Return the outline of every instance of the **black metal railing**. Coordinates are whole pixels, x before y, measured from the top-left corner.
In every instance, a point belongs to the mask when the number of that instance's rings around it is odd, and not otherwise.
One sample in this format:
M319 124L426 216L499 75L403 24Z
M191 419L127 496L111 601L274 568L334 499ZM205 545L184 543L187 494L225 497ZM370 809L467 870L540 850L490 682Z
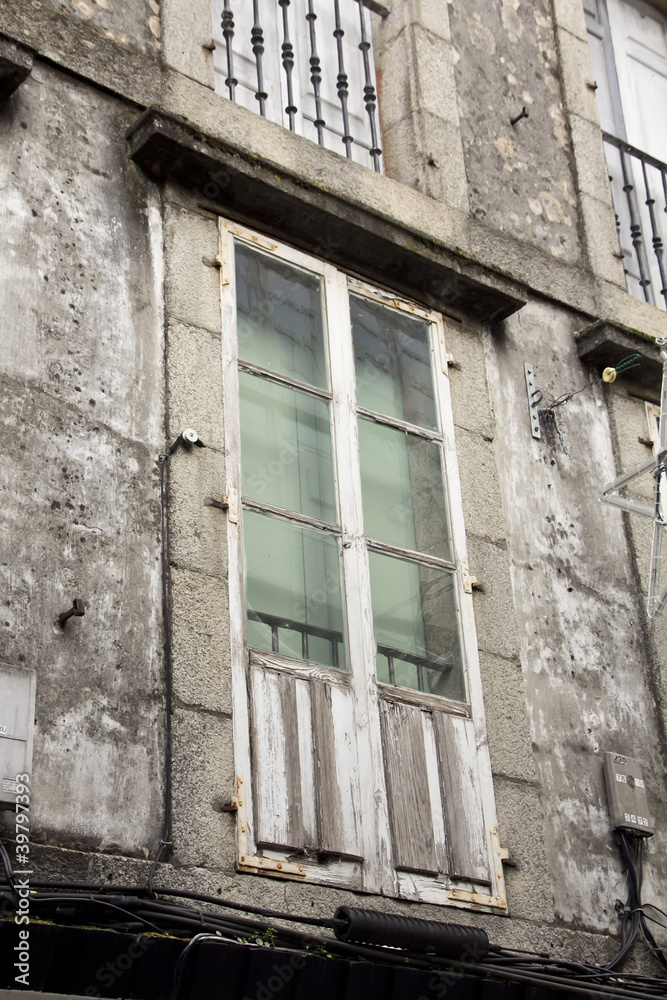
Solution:
M341 667L339 647L343 642L343 636L342 632L319 627L283 617L248 609L248 619L268 626L271 630L271 640L272 652L285 654L280 647L280 630L282 629L294 632L300 635L301 655L304 660L309 660L309 637L319 638L329 642L331 654L331 666L337 668Z
M272 87L282 95L284 111L290 131L296 131L299 98L304 119L314 130L313 138L321 145L325 145L325 130L337 135L348 158L353 158L353 145L361 146L367 151L375 171L380 172L382 151L379 145L377 98L366 0L324 0L332 6L334 28L332 38L327 38L317 13L318 4L322 10L322 0L306 0L304 25L297 24L298 11L292 0L276 0L276 19L269 33L266 25L261 24L259 0L253 0L253 22L249 39L241 38L234 19L233 0L223 0L221 26L226 58L226 76L224 84L232 101L237 101L239 80L235 74L235 56L252 51L256 72L255 97L260 115L267 117L268 92ZM351 42L360 51L363 70L362 92L358 95L368 121L362 135L353 133L350 110L350 79L346 62L345 31L341 17L341 6L355 3L358 9L358 27ZM334 74L340 117L336 123L326 120L322 95L323 65L319 54L335 51L336 59L329 69ZM293 41L297 35L305 37L308 48L308 72L315 115L304 113L304 94L298 94L299 73L295 73L295 51ZM281 80L268 79L265 47L269 42L270 34L280 51L280 59L271 63L283 67Z
M608 133L603 133L619 239L629 291L662 308L667 308L667 271L664 258L664 242L667 235L667 164L662 162Z
M394 648L378 644L377 651L387 658L389 680L390 684L397 684L396 677L396 661L416 667L417 679L417 690L424 692L432 692L432 686L428 681L425 671L436 671L443 675L449 674L453 668L451 663L438 662Z
M281 650L280 629L297 633L300 637L301 656L303 660L309 660L309 638L313 637L326 640L330 645L331 667L341 668L340 648L344 640L341 632L254 610L248 610L248 619L268 626L271 631L271 647L273 652L285 655L285 650ZM405 663L416 667L418 691L428 692L433 690L425 671L436 671L443 676L449 674L453 668L451 663L439 662L389 646L377 644L377 652L387 658L389 682L396 685L396 663Z

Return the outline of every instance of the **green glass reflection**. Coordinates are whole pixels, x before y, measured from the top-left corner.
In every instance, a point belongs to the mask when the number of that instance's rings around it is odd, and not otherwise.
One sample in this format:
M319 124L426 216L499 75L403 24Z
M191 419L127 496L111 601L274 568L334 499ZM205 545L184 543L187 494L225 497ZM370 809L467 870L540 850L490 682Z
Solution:
M300 660L309 660L333 667L345 668L343 645L343 619L339 548L337 540L323 532L293 524L252 511L245 510L244 526L249 645L260 650L272 651Z
M458 620L455 575L450 572L370 551L369 555L374 634L377 647L377 672L379 681L435 694L457 701L465 701L463 662Z
M235 245L238 347L240 359L285 376L322 388L328 387L323 330L323 301L321 279L238 243Z
M399 311L356 296L350 296L350 305L355 357L357 399L359 406L430 429L438 428L432 378L428 323Z
M242 494L280 507L333 523L337 522L329 412L329 405L326 401L241 371L239 375L241 426Z
M441 449L439 443L363 418L359 418L359 439L365 535L370 538L400 547L452 560L441 460Z

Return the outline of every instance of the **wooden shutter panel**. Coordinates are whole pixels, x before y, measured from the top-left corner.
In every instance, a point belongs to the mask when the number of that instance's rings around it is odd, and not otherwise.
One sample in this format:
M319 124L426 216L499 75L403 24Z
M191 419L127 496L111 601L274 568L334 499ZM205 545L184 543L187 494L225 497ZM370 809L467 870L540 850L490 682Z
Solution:
M251 666L251 718L255 815L255 840L258 846L361 859L362 853L359 819L360 813L359 774L353 694L347 683L334 684L316 678L302 679L293 674Z
M385 771L388 789L395 868L489 885L491 879L473 723L468 719L392 700L381 700L381 715Z
M473 720L435 712L433 716L439 760L442 793L452 864L450 873L453 877L480 882L487 884L491 882L486 834L483 821L483 812Z

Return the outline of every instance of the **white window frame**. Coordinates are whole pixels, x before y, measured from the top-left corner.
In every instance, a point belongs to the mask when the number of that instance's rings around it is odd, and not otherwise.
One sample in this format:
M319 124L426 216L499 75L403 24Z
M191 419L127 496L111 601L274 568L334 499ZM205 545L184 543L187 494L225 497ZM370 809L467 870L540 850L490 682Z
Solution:
M369 892L493 912L507 912L502 860L507 856L499 844L472 598L467 563L466 540L452 416L444 319L439 313L385 291L322 261L230 221L220 219L222 351L227 498L239 497L238 512L232 499L227 536L234 742L237 779L237 870L358 889ZM332 426L337 498L341 517L342 578L345 606L347 670L339 670L247 648L241 483L240 428L234 251L236 240L321 277L324 288L326 321L325 335L332 390ZM443 443L444 468L461 629L461 637L468 701L460 704L426 692L394 687L376 681L367 542L364 535L358 455L357 409L351 387L356 382L349 316L349 294L353 292L427 321L431 329L431 351L440 431L432 436ZM369 804L371 815L362 818L363 866L353 859L328 867L296 862L284 852L256 848L253 829L253 799L248 672L253 666L307 680L315 675L342 692L352 689L356 713L357 767L355 777L359 801ZM428 878L392 868L392 844L378 705L382 698L420 707L427 715L433 709L472 723L474 736L466 736L478 775L477 803L481 802L483 832L490 875L489 892L473 882ZM435 749L425 737L430 802L440 802Z

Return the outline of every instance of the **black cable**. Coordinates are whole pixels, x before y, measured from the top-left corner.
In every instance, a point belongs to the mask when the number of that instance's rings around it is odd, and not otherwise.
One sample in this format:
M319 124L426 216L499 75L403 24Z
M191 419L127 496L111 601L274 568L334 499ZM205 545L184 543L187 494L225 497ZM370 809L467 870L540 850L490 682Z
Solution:
M173 889L160 887L152 890L151 895L162 895L188 899L261 916L331 929L335 926L333 919L300 915L259 907L246 903L240 903L221 897L208 895L186 890ZM144 886L124 886L48 881L33 881L31 883L32 888L77 889L83 892L92 892L98 894L125 895L130 894L143 895L150 891Z
M159 934L160 928L150 921L127 909L116 904L108 899L101 898L97 898L91 895L87 896L83 895L77 896L44 896L36 892L31 898L31 903L34 908L41 903L52 903L56 904L71 903L89 903L119 912L126 916L139 920Z
M172 989L170 995L170 1000L177 1000L182 976L186 966L187 958L196 945L205 940L212 941L216 941L220 943L224 943L224 941L216 935L210 935L202 933L194 936L182 951L177 961L172 982Z
M165 690L166 707L165 714L165 796L163 833L156 856L148 876L148 888L151 893L154 875L165 848L172 846L170 839L171 821L171 763L172 723L171 714L172 692L171 633L170 605L168 588L165 497L165 474L167 461L181 440L180 435L167 452L158 456L160 475L160 517L161 539L161 569L162 609L164 636Z
M8 853L2 840L0 838L0 858L2 859L3 867L5 872L6 880L14 892L16 892L16 888L14 880L14 875L10 859Z
M218 938L221 934L242 942L263 944L262 936L273 946L309 951L314 947L350 959L364 958L389 964L429 969L456 970L494 976L515 981L549 985L587 996L601 995L638 1000L652 1000L666 995L665 980L635 974L615 972L607 966L542 958L533 954L501 954L497 948L482 963L460 962L431 955L418 954L403 948L355 944L321 936L307 936L295 929L273 926L265 921L233 915L214 913L176 904L167 904L149 897L147 887L135 887L136 895L117 895L120 888L126 893L131 887L113 887L117 893L34 893L33 904L35 911L47 911L64 903L94 905L106 919L105 924L124 930L129 916L132 929L140 922L162 933L192 937L208 932ZM630 846L627 842L621 849L630 851L629 885L633 893L640 884ZM229 901L204 896L205 901L224 907ZM280 914L284 918L303 923L307 920L293 914ZM168 892L186 893L184 890L164 890ZM239 909L245 909L244 904L232 904ZM639 846L634 844L633 850L640 852ZM125 918L121 924L116 915ZM618 956L610 964L617 964Z

